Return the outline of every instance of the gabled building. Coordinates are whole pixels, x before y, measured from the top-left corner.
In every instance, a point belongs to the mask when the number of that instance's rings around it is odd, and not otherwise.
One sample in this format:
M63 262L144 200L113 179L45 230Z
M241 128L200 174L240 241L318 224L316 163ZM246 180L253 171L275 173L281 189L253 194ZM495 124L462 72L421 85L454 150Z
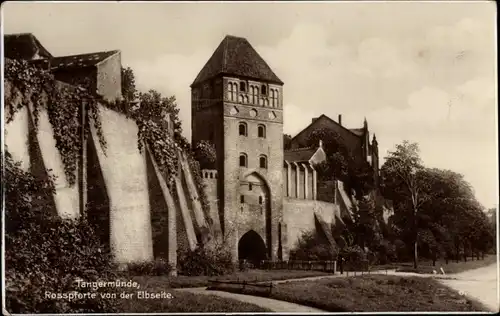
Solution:
M56 80L73 85L83 86L93 93L109 101L117 100L122 98L121 91L121 52L117 50L67 56L62 56L54 57L39 41L32 33L24 33L20 34L4 35L4 50L6 58L25 60L45 69L50 71L54 75Z
M370 132L368 128L368 123L365 118L362 128L347 128L342 125L342 116L338 115L338 121L335 121L324 114L316 118L313 118L310 124L290 140L290 151L298 150L308 146L308 140L314 130L323 129L330 130L340 136L338 140L348 149L349 149L354 156L357 162L362 163L366 162L373 168L374 176L374 182L378 188L379 182L379 167L378 144L375 134L370 142Z

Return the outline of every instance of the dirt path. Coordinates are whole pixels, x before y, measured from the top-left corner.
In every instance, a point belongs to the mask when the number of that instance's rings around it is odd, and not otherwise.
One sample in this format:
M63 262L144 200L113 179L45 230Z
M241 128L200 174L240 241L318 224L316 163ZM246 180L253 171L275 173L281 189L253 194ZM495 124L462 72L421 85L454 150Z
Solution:
M394 270L371 271L370 274L380 274L406 276L425 277L431 277L437 279L443 284L451 288L483 303L491 312L499 312L498 287L497 263L488 266L451 275L420 274L408 272L397 272ZM234 299L244 302L251 303L278 312L317 313L324 313L325 311L318 309L301 305L268 298L218 291L207 291L205 287L193 288L175 289L198 294L211 294ZM361 272L349 272L348 276L345 271L344 274L340 274L292 279L271 281L275 284L290 282L335 278L361 275Z
M498 283L498 276L497 263L488 266L455 274L453 274L453 278L440 280L440 282L464 294L481 302L493 312L499 312Z
M268 298L246 295L213 290L207 291L205 287L200 288L191 288L175 289L178 291L183 291L192 293L196 294L209 295L216 295L222 297L233 299L248 303L254 304L264 308L267 308L275 312L286 313L325 313L326 311L315 308L292 303Z

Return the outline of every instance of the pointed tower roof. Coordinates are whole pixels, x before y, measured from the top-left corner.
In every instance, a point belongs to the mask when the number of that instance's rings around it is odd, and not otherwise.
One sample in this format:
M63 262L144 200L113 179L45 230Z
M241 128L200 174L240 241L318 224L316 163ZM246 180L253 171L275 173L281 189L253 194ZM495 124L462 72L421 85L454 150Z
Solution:
M259 54L255 50L245 38L227 35L218 46L211 57L199 73L191 86L211 78L217 75L222 74L233 75L257 79L279 84L283 83Z

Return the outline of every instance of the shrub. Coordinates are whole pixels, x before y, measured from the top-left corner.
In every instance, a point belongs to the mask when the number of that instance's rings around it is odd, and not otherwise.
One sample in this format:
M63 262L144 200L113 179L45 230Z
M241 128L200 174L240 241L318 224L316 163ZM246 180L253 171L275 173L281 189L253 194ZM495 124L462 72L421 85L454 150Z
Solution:
M239 270L243 272L247 271L252 268L253 268L253 265L249 262L246 260L241 260L239 263Z
M192 276L198 276L202 275L211 276L215 276L227 274L234 272L235 268L233 263L231 254L228 249L221 246L217 246L213 248L207 248L200 244L194 251L189 250L179 255L178 260L179 273L183 275Z
M312 231L307 231L302 234L299 239L296 247L290 253L290 260L307 260L305 261L314 260L333 260L337 255L337 249L331 246L325 239L320 237L315 230L310 230Z
M348 247L342 249L341 253L345 260L353 263L360 262L364 260L366 260L366 256L363 250L357 245Z
M210 141L202 140L195 145L194 149L194 153L195 159L199 162L202 169L214 169L216 164L216 151L214 145Z
M20 169L18 163L14 163L10 154L6 151L5 194L5 244L6 308L10 313L61 313L112 312L117 309L114 300L99 298L101 297L74 300L56 299L46 296L47 291L54 294L78 291L76 278L84 281L115 280L116 278L109 254L101 243L93 228L85 219L73 220L65 220L49 210L47 202L54 194L53 178L36 178ZM92 291L85 287L84 292Z
M168 275L172 270L172 266L162 258L160 258L153 261L128 264L128 272L133 275L142 275L157 276Z

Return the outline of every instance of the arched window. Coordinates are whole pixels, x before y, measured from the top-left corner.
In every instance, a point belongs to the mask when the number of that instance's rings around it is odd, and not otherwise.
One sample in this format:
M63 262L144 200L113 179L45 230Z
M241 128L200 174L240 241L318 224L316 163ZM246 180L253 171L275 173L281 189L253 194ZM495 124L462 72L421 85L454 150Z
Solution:
M211 172L210 174L210 179L214 178L213 177L213 174Z
M245 200L244 195L240 195L240 202L241 204L245 203Z
M267 89L266 85L262 85L261 88L261 94L263 95L267 95Z
M231 101L232 100L233 88L233 84L230 82L228 82L227 87L227 100Z
M264 125L258 125L258 137L261 138L266 138L266 129Z
M262 204L263 203L263 199L262 196L259 196L259 204Z
M237 99L237 85L236 83L232 83L232 101L235 101L236 103Z
M208 178L208 175L206 171L205 174L205 178Z
M250 191L254 188L253 187L252 183L249 183L249 189Z
M246 83L242 81L240 81L240 92L246 92Z
M266 156L263 155L259 157L259 167L265 169L267 169L267 160Z
M239 135L246 136L247 136L247 124L243 122L240 122L239 125Z
M252 86L251 90L252 98L251 102L254 104L258 104L258 88L254 86Z
M274 89L271 89L270 92L271 103L272 107L277 107L278 103L277 101L278 95L278 91Z
M239 166L242 167L247 167L247 155L244 153L240 153L239 160Z

